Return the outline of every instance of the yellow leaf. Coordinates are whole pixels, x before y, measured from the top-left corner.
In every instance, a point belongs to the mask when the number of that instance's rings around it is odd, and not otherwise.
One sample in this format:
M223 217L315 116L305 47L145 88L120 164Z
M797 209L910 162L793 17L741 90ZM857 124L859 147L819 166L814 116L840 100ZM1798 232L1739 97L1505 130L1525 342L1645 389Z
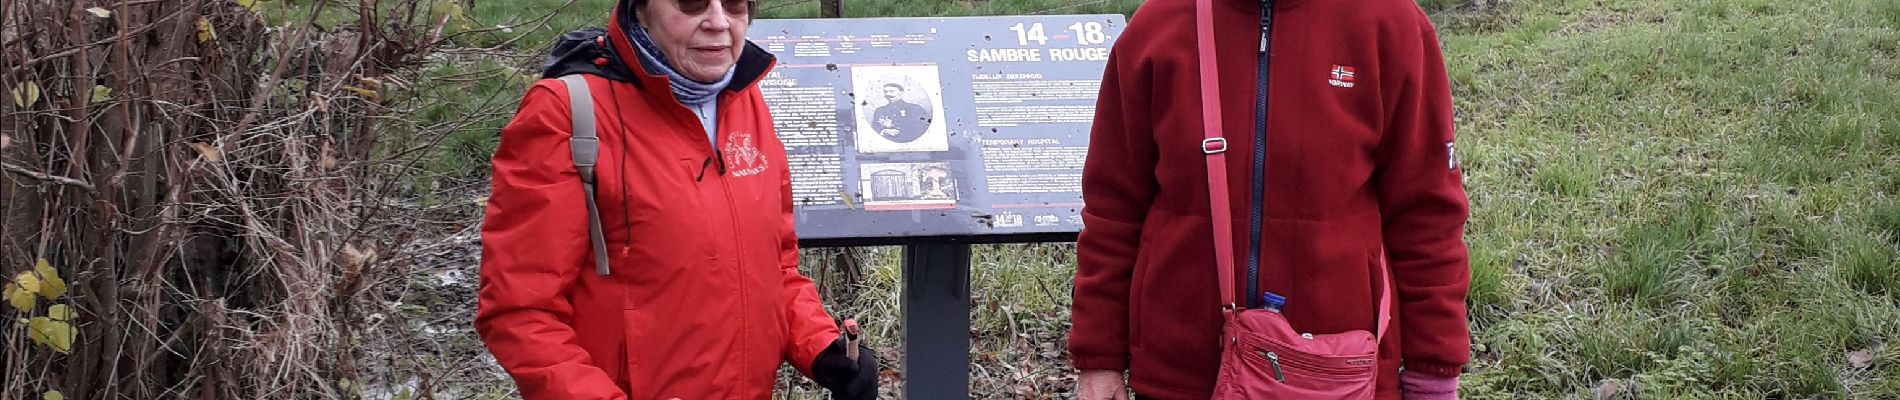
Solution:
M73 314L71 307L65 304L57 304L49 307L47 314L48 317L56 321L65 321L69 322L72 320Z
M64 400L63 394L56 390L49 390L42 395L42 400Z
M74 328L68 323L45 317L33 317L29 323L29 338L36 343L46 346L60 353L69 353L76 334Z
M204 159L211 162L217 162L221 161L221 151L217 148L211 145L203 143L192 143L191 145L199 152Z
M856 210L857 206L853 194L849 192L844 190L840 190L840 194L841 198L845 203L848 209Z
M200 42L208 42L216 39L217 38L215 30L208 19L207 17L201 16L197 20L197 25L198 33L197 37Z
M33 291L24 290L16 283L7 283L4 288L4 296L12 307L23 312L30 312L35 305L37 300Z
M13 282L19 286L23 291L30 293L38 293L41 289L41 281L38 275L35 271L23 271L15 276Z
M111 11L98 7L87 8L86 11L100 18L107 18L111 16Z
M90 100L91 102L96 103L107 101L111 98L111 88L100 85L96 85L92 90Z
M12 97L16 105L21 108L26 108L38 102L40 95L40 89L35 82L26 82L24 85L16 87L11 90Z
M66 293L67 287L62 279L46 259L39 259L35 267L35 271L38 275L40 282L40 286L37 292L42 296L49 300L55 300L60 296Z
M257 11L261 1L257 0L236 0L238 5L252 11Z
M451 1L436 1L431 6L431 11L435 19L440 19L445 16L452 20L468 21L464 14L464 10L459 2Z
M380 97L376 91L354 86L348 86L343 88L348 90L367 100L375 101Z
M3 293L7 300L14 308L23 312L30 312L36 304L35 295L39 293L44 289L43 282L36 271L23 271L14 277L13 281L6 285Z

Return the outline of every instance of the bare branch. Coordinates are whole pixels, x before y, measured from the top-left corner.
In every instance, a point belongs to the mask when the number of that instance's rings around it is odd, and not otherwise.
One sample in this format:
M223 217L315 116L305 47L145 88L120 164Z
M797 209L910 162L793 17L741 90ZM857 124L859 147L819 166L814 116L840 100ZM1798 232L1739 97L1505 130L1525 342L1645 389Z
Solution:
M0 162L0 167L7 171L22 175L35 180L72 186L82 189L89 192L94 190L93 185L84 181L63 176L52 175L33 171L23 167L8 163Z

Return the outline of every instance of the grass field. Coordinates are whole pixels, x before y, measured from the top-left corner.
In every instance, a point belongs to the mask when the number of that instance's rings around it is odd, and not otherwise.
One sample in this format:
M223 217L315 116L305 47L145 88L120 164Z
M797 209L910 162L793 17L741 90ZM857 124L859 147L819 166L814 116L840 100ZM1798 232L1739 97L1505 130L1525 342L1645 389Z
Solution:
M1461 149L1473 211L1468 231L1474 277L1470 303L1476 352L1464 381L1465 398L1819 398L1900 399L1900 166L1900 0L1494 0L1482 2L1427 0L1422 3L1440 27L1458 110ZM1066 245L979 246L975 273L975 381L980 396L1062 397L1072 373L1061 360L1074 247ZM904 16L1132 12L1139 0L844 0L847 16ZM867 277L852 301L833 308L867 321L881 348L899 349L897 251L869 249ZM519 43L506 47L498 34L470 35L466 44L520 57L453 58L442 61L442 75L496 67L532 74L533 56L557 29L527 30ZM477 130L450 138L433 168L445 178L479 183L496 133ZM566 0L480 0L466 13L470 27L508 26L570 3ZM610 0L583 0L567 6L549 26L599 25ZM526 78L502 82L467 82L466 97L516 97ZM815 17L816 1L772 0L762 5L768 17ZM807 385L787 391L788 398L819 398ZM455 118L453 111L436 110L432 118ZM887 366L899 355L886 350Z
M1763 1L1517 2L1491 13L1440 13L1467 156L1474 214L1468 233L1477 280L1472 294L1478 356L1467 386L1471 397L1587 395L1608 381L1643 398L1894 398L1900 395L1900 348L1886 345L1900 334L1900 275L1894 253L1900 234L1892 225L1900 174L1900 2L1839 0L1795 3Z

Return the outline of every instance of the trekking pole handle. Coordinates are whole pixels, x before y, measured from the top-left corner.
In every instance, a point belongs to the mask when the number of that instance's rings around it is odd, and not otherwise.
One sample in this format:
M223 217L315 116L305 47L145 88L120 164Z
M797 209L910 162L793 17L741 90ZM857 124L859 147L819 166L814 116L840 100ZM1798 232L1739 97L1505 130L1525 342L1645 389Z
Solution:
M861 328L855 319L846 319L843 323L843 329L847 339L846 347L847 357L855 362L859 357L859 348Z

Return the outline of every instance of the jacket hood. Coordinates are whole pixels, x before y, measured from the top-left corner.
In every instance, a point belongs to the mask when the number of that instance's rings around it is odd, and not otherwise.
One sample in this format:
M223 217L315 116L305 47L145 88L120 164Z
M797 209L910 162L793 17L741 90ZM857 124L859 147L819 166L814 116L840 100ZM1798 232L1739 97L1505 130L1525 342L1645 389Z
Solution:
M666 77L641 65L635 52L639 50L633 45L624 28L638 24L633 2L629 0L619 0L606 29L591 27L568 32L556 41L544 64L543 78L552 78L573 74L591 74L617 81L628 81L641 88L656 87L662 91L667 90ZM731 83L725 90L737 92L747 89L767 73L776 63L775 56L746 39Z
M590 27L568 32L556 40L544 64L543 78L554 78L574 74L593 74L617 81L635 81L634 76L627 63L616 57L610 47L606 44L607 32L604 28Z

